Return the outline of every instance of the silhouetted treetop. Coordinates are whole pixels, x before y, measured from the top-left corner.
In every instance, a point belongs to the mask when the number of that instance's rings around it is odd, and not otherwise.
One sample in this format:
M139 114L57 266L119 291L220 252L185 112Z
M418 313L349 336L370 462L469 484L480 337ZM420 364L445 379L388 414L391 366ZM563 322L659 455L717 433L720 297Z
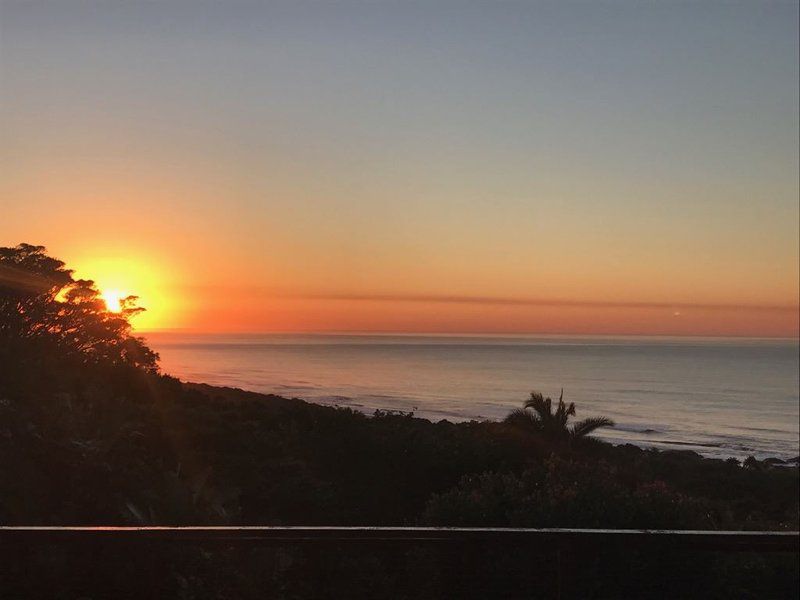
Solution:
M73 273L62 261L47 255L45 247L22 243L15 247L0 247L0 354L7 361L37 361L57 359L76 359L80 362L131 366L156 372L158 355L146 346L143 339L132 335L130 318L145 309L136 306L136 296L130 296L122 301L119 313L109 311L93 281L73 278Z
M555 442L566 442L570 443L585 437L600 428L613 427L615 423L610 419L603 417L588 418L569 426L569 418L576 415L575 403L566 404L563 400L563 389L554 412L553 407L553 402L551 398L545 398L540 392L532 392L523 409L515 409L506 417L505 422L541 436Z

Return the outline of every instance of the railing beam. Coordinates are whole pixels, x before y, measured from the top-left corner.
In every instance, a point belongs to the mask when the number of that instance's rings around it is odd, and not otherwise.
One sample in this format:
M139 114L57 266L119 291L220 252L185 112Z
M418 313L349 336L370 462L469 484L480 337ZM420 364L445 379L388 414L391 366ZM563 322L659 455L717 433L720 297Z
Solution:
M48 542L80 543L166 543L175 542L244 544L349 543L441 543L518 544L538 546L586 548L599 545L606 547L610 544L626 547L667 547L703 550L798 553L800 549L800 532L750 531L638 530L588 529L472 528L390 527L276 526L120 527L96 527L0 526L0 544Z

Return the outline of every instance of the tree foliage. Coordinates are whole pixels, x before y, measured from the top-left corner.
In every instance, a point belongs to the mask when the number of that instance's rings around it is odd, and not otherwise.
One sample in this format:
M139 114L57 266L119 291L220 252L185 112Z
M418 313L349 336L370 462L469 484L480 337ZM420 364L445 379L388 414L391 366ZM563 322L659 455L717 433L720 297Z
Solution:
M593 432L600 428L614 426L614 422L610 419L603 417L588 418L569 426L569 418L576 414L575 403L565 404L562 389L555 411L553 409L553 402L551 398L545 398L540 392L532 392L529 399L524 403L524 408L514 410L506 417L505 422L541 436L552 442L564 442L569 443L586 437Z
M130 296L122 301L119 312L113 312L108 309L93 281L74 278L72 270L67 269L64 262L47 255L45 247L22 243L14 247L0 247L0 359L5 365L30 366L43 368L56 362L76 364L126 365L152 372L157 371L157 354L148 348L142 339L132 335L130 319L144 309L136 305L136 296Z

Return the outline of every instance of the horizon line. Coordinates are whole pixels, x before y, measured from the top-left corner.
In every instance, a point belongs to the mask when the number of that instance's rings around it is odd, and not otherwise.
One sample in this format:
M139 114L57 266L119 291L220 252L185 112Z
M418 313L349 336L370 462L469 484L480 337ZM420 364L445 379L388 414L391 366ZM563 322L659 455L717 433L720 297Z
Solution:
M794 336L778 335L737 335L642 333L579 333L521 331L517 332L499 331L460 331L456 332L436 331L367 330L251 330L247 331L239 330L212 331L189 328L159 328L151 329L134 330L134 335L158 334L225 335L303 335L336 336L378 336L461 337L546 337L599 338L665 338L698 339L784 340L800 343L800 333Z

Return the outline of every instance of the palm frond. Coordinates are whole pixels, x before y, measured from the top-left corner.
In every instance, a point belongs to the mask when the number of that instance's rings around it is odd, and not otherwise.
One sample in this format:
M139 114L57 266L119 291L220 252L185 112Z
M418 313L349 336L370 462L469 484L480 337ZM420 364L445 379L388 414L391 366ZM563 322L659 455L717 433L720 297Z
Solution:
M610 419L603 417L597 417L593 418L588 418L574 424L570 429L570 433L572 437L577 438L585 437L597 429L605 427L614 427L615 423Z
M552 401L549 397L545 398L540 392L531 392L530 398L525 402L524 407L531 409L536 413L541 421L545 423L551 421L553 417L552 408Z
M515 409L504 419L504 423L509 424L532 431L537 430L541 428L541 423L537 414L531 411L523 409Z
M569 417L575 415L575 407L574 403L570 403L568 407L560 397L558 404L557 409L554 415L555 420L560 427L565 427Z
M539 392L532 391L530 395L529 399L524 402L524 408L533 408L543 405L545 401L544 396Z

